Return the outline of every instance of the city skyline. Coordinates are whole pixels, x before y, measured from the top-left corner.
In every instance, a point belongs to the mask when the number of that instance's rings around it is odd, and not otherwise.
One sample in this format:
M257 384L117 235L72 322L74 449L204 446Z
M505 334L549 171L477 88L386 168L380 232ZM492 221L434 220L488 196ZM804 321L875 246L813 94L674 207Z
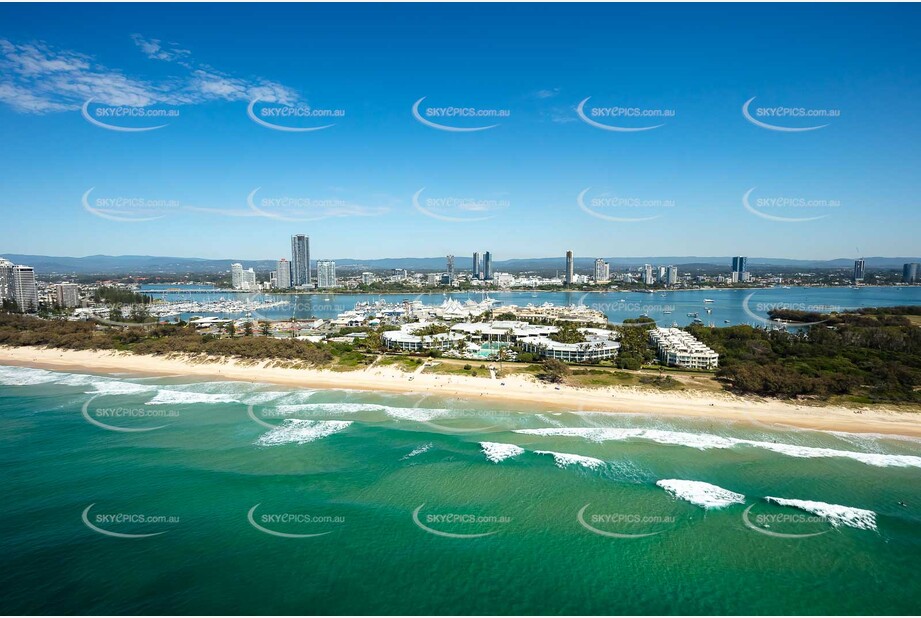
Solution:
M653 7L588 7L578 19L559 7L518 10L487 6L474 11L418 7L410 31L402 7L368 8L356 14L339 8L269 7L228 7L223 38L205 35L192 26L199 7L154 11L146 6L62 9L55 21L33 7L2 7L0 119L6 129L4 210L17 213L0 232L2 252L52 255L151 254L225 259L228 245L240 248L236 259L278 258L275 240L299 221L326 244L313 247L319 254L371 259L397 255L464 255L462 238L477 236L477 245L497 247L506 258L529 257L535 246L580 246L585 256L617 252L628 255L734 254L743 243L749 255L779 255L803 259L915 254L921 214L916 195L918 118L904 105L921 93L911 73L921 54L910 27L916 6L842 7L832 24L820 6L679 8L662 17ZM344 110L344 116L294 121L328 128L304 133L271 130L246 113L250 103L260 98L290 109ZM136 133L108 130L87 120L82 107L92 98L89 119L117 126L143 122L95 114L106 105L142 105L179 115L155 120L160 129ZM670 112L641 132L615 132L584 121L640 128L649 122L596 115L620 107ZM426 115L428 108L459 106L510 113L483 122ZM462 51L433 45L475 23L484 35ZM804 118L764 116L776 107L838 112L817 123ZM766 35L792 23L809 34L777 48ZM329 35L345 23L367 34L347 47ZM496 127L469 133L438 130L414 117L413 106L424 120L461 128ZM383 67L410 61L419 70L380 78ZM610 17L632 26L614 40L602 28ZM73 33L88 23L109 26L90 40ZM848 27L859 28L864 36L846 41L835 34ZM793 133L766 129L760 123L815 130ZM304 36L284 36L285 29L307 23ZM533 38L508 36L514 26L527 27ZM265 22L282 31L260 37ZM634 49L646 50L639 59L625 60ZM543 47L549 31L560 44ZM60 76L84 86L66 89ZM253 112L257 120L285 121ZM407 230L414 250L406 252Z

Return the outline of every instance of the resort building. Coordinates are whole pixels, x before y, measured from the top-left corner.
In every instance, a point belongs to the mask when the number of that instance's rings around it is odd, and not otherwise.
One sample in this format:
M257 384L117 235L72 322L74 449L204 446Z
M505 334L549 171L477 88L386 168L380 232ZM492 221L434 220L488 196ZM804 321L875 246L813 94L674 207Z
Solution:
M649 331L650 342L657 347L657 355L661 364L696 369L715 369L718 365L719 355L707 346L688 333L678 328L656 328Z
M566 268L564 281L566 285L572 285L574 278L574 253L570 250L566 252Z
M548 336L540 335L529 336L520 338L517 343L524 352L532 353L545 358L554 358L565 362L578 363L595 362L616 357L620 347L620 343L616 341L617 333L613 331L602 329L583 328L578 330L585 336L586 341L578 343L563 343L555 341Z
M432 350L445 351L455 348L459 345L463 345L465 338L462 334L447 332L421 336L416 333L434 325L428 322L416 322L402 325L399 330L387 331L381 334L382 341L388 349L415 352L419 352Z
M908 284L915 284L921 282L921 264L914 262L912 263L905 263L903 266L903 271L902 282Z

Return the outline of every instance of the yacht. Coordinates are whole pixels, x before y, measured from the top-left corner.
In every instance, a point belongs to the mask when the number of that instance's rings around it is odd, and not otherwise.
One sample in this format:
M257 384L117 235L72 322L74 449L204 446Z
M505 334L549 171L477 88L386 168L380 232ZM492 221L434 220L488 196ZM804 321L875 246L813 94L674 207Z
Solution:
M716 302L712 299L706 298L702 300L704 301L702 302L707 303L711 303Z
M687 314L687 317L691 317L695 318L699 317L699 313L697 312L692 312Z

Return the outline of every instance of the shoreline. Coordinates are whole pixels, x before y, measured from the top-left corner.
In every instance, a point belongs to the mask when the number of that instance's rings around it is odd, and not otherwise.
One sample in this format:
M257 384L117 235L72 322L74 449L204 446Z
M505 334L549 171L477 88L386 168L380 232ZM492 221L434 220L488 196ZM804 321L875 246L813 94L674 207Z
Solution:
M881 408L856 409L830 405L814 406L715 392L662 392L634 387L612 387L592 389L542 383L530 376L514 375L500 379L407 372L387 366L343 372L315 369L272 368L272 361L240 361L228 358L203 361L186 355L167 358L114 351L69 350L49 348L0 346L0 365L21 366L57 371L100 373L133 373L151 376L179 375L305 387L401 393L427 392L434 395L474 400L488 400L508 404L536 406L543 410L601 412L718 420L770 425L779 429L804 429L921 437L921 413Z

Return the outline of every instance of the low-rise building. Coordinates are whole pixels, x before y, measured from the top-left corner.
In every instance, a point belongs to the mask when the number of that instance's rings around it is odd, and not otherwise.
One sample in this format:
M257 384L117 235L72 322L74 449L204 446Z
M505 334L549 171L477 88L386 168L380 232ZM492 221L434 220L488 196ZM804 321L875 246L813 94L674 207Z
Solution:
M661 364L696 369L715 369L718 365L718 354L690 334L678 328L654 328L649 331L650 342L657 347L657 355Z

